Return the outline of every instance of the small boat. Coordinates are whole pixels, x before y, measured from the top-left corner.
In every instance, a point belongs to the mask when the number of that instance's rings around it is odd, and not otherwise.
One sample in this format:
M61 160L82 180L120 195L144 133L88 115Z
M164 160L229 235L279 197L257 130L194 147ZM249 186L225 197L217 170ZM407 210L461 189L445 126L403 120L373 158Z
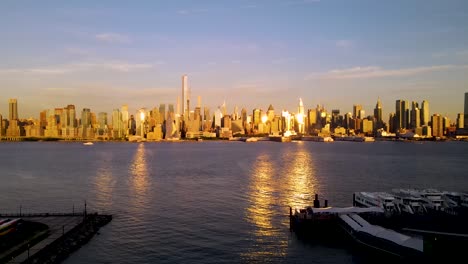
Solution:
M94 143L92 142L86 142L82 144L87 146L91 145L94 145Z

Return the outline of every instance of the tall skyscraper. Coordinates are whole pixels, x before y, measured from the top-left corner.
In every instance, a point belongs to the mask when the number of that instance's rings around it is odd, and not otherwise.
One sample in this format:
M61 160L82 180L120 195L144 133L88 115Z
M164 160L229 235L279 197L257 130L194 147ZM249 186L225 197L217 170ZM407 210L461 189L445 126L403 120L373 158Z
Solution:
M9 120L18 120L18 112L17 99L9 99Z
M404 100L397 100L396 103L395 124L396 122L395 130L397 131L400 129L404 129L408 128L409 115L408 102Z
M359 115L361 115L362 105L358 104L357 105L353 105L353 117L356 118L363 118Z
M410 128L413 129L420 127L420 111L417 103L413 101L412 103L412 107L410 113Z
M423 100L423 101L421 104L421 112L420 110L421 116L421 125L424 126L428 126L429 124L430 115L429 108L429 102L425 100Z
M187 119L189 117L190 105L190 93L188 85L188 77L187 75L183 75L182 78L182 116L183 114L185 119Z
M92 122L91 117L91 113L90 109L86 108L85 107L82 111L81 118L81 125L83 128L87 128L91 126Z
M463 129L464 127L464 115L463 113L459 113L457 116L457 129Z
M374 118L375 118L377 123L381 123L382 121L382 106L380 98L378 98L375 109L374 110Z
M159 110L160 116L160 120L159 120L161 124L163 124L167 117L166 116L166 108L165 104L160 104Z
M465 126L468 126L468 92L465 93L464 110L464 122Z
M435 137L443 137L444 134L443 119L439 114L434 114L432 117L431 121L432 125L432 135Z

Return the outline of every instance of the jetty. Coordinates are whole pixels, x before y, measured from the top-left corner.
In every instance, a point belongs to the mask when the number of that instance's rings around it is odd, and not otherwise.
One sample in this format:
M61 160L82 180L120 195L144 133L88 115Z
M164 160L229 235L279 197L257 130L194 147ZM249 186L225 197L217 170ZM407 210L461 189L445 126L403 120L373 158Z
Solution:
M33 214L0 214L0 218L7 219L20 219L24 223L33 223L40 224L45 227L31 234L27 234L20 241L12 240L16 242L3 249L0 253L0 263L59 263L66 259L70 254L78 249L89 241L98 231L102 227L112 220L112 215L103 215L96 213L37 213ZM6 239L14 238L15 233L10 233ZM22 230L19 226L16 230Z

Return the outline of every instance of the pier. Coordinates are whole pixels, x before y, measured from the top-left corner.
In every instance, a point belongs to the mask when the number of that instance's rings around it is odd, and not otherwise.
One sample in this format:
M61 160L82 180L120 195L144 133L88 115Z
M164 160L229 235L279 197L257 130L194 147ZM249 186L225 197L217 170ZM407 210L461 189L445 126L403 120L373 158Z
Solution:
M75 213L36 213L34 214L0 214L0 218L20 218L25 221L33 223L40 223L48 226L48 229L42 230L25 240L12 246L3 252L0 252L0 263L59 263L65 259L72 253L88 242L98 231L100 227L104 226L112 220L112 215L102 215L95 213L91 214Z
M439 214L416 215L400 214L392 214L380 207L350 207L340 208L328 207L328 203L325 207L320 207L320 203L316 194L313 206L297 209L289 208L290 230L295 233L298 238L326 244L331 242L341 246L357 249L366 254L379 255L378 259L391 259L398 262L402 261L429 262L435 260L440 261L454 260L458 258L465 258L465 250L468 246L468 234L466 226L466 218L462 215L455 216L450 214L445 215Z

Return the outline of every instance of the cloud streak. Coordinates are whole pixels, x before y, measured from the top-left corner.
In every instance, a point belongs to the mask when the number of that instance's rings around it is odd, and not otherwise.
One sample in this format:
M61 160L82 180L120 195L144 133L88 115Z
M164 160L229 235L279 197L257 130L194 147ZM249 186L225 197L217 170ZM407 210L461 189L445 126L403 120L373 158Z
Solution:
M156 62L155 64L145 63L132 63L126 62L113 61L109 62L86 62L70 64L65 65L61 66L49 67L49 66L37 68L14 68L0 69L0 74L27 74L50 75L59 75L72 73L79 72L83 72L93 70L104 70L125 73L146 70L153 68L157 65L163 64L163 62Z
M447 65L440 65L420 67L407 68L399 69L385 69L377 66L357 67L350 68L346 69L338 69L329 71L325 73L315 73L307 75L305 79L307 80L314 79L339 80L358 79L372 79L377 78L396 77L411 76L415 75L428 73L433 72L453 70L468 69L468 65L453 65L449 64Z
M98 34L94 37L99 41L101 42L112 43L130 43L131 41L129 37L121 34L115 33L100 33L102 34Z
M353 46L354 44L355 43L351 40L342 39L344 40L339 40L335 42L336 47L343 48L349 48Z

